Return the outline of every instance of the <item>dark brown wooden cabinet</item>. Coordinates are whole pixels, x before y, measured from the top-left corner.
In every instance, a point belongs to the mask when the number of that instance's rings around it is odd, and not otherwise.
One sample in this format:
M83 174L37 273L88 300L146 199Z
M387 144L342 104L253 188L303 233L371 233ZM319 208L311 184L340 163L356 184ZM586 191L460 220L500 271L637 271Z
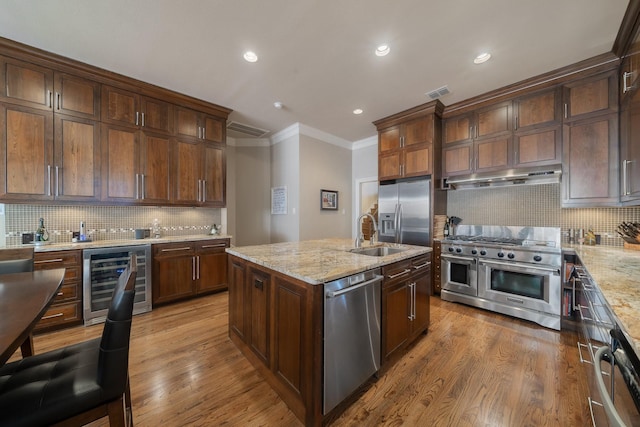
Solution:
M183 204L216 207L224 207L226 202L226 146L222 144L217 144L191 139L179 139L176 143L176 153L173 160L173 175L175 179L172 201L176 204Z
M609 114L604 116L564 124L563 151L562 207L570 207L616 206L619 204L620 197L618 159L618 114Z
M6 39L0 41L0 133L0 164L8 170L0 179L0 200L23 202L29 200L47 201L167 205L184 205L223 207L226 202L226 119L230 110L52 54L45 53ZM177 121L180 137L208 144L199 147L191 165L180 162L177 169L172 159L181 152L174 140ZM189 168L198 172L195 181L189 180ZM182 197L186 185L195 195Z
M76 325L82 322L82 250L67 250L63 251L58 251L36 252L34 255L34 270L43 270L61 268L65 268L65 273L62 285L52 304L42 317L35 327L36 332L54 329Z
M198 242L191 241L176 243L153 244L153 270L152 301L154 305L171 302L205 293L227 289L227 263L225 249L229 244L229 239L217 239Z
M382 287L382 358L386 361L390 360L416 338L421 333L426 332L429 325L429 301L432 286L431 275L431 253L388 265L382 267L382 273L385 278Z
M299 419L305 420L307 425L318 425L322 418L322 317L324 289L323 285L311 285L262 267L229 254L229 336L245 355L264 376Z
M374 122L379 132L379 181L401 178L430 175L434 174L434 145L439 147L440 137L440 116L442 109L442 104L436 102L427 104L397 115Z
M618 111L618 85L617 72L613 71L609 71L591 77L578 79L563 86L563 97L564 109L563 116L565 122L584 119L610 113L614 113Z
M432 273L433 281L432 290L432 294L440 294L441 290L441 241L433 241L433 264Z

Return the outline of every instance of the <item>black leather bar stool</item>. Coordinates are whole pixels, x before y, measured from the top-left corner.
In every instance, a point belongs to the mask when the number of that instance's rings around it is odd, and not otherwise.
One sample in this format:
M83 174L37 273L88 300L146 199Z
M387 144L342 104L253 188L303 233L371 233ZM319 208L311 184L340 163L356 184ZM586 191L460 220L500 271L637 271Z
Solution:
M128 266L121 275L115 288L101 338L96 339L29 357L0 367L0 426L25 427L57 425L66 426L84 425L108 415L111 426L133 425L128 372L128 362L132 316L135 292L136 260L134 254Z

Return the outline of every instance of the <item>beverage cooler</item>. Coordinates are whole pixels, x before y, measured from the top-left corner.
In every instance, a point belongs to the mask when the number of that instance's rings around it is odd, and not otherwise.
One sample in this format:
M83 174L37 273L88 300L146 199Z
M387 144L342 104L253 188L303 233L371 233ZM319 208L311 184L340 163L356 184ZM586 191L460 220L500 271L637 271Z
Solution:
M105 322L113 291L120 275L125 269L132 254L136 254L137 262L137 274L135 288L136 292L134 302L133 315L151 311L151 245L143 245L89 249L83 250L83 316L85 326Z

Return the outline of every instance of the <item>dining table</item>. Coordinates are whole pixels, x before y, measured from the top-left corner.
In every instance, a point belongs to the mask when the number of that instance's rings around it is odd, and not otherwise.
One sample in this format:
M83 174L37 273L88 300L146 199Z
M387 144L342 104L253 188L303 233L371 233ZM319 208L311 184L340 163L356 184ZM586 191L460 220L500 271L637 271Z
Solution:
M64 268L41 270L28 272L5 274L0 274L0 366L4 365L17 349L21 346L23 356L33 355L33 347L32 332L35 326L50 306L57 295L62 284L65 272Z

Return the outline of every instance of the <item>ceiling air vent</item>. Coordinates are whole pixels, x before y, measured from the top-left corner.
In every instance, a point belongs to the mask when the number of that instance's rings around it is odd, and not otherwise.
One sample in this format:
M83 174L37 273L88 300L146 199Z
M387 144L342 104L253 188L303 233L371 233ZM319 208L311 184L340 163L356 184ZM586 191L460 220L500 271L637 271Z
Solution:
M432 91L426 93L426 94L430 99L434 100L439 98L450 93L448 86L444 86L439 88Z
M237 132L242 134L257 138L265 136L269 131L248 125L233 121L232 121L227 124L227 130Z

